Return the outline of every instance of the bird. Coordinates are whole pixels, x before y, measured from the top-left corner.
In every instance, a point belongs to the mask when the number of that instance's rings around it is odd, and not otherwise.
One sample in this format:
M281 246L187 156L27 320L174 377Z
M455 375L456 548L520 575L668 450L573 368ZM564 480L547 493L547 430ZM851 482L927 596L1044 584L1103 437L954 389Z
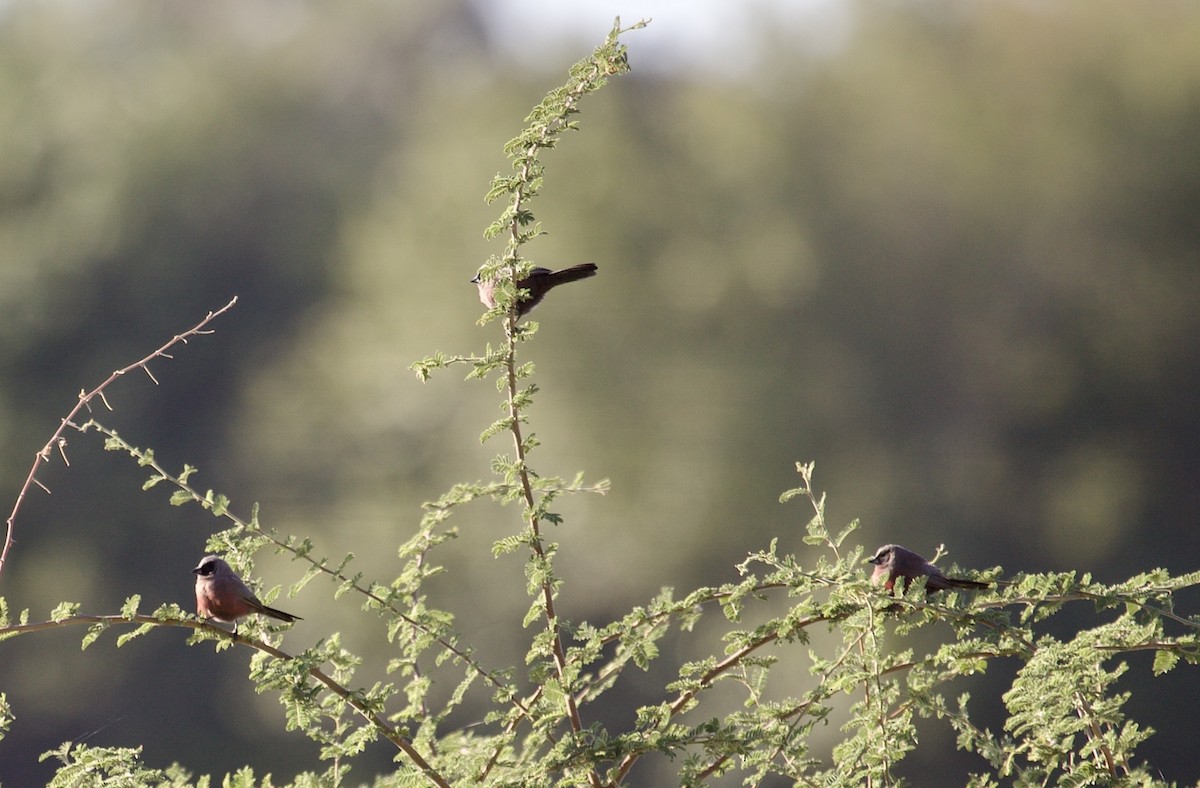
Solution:
M302 619L296 616L264 605L231 568L227 562L215 555L204 556L193 572L196 576L195 590L198 615L204 619L234 624L236 634L238 620L252 613L259 613L289 623Z
M516 282L517 290L527 290L529 294L519 300L517 306L517 317L521 318L539 304L549 290L557 286L593 276L597 273L598 267L595 263L582 263L556 272L543 267L536 267L531 270L528 276ZM482 278L479 273L469 281L477 285L480 301L489 309L494 308L496 304L495 296L496 280Z
M871 579L874 584L882 583L888 592L892 592L897 578L904 578L903 591L907 591L912 580L922 576L926 577L926 593L931 594L939 590L952 589L983 589L991 586L987 583L957 578L947 577L939 568L916 553L897 544L887 544L879 548L867 562L876 565Z

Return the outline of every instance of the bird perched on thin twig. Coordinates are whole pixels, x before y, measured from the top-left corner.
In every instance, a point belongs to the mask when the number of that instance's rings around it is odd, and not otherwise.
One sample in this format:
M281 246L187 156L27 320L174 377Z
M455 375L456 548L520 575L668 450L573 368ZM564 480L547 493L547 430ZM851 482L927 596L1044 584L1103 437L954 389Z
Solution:
M517 290L527 290L529 294L517 302L517 318L523 317L542 301L547 292L557 286L593 276L597 273L598 267L595 263L584 263L557 271L541 267L533 268L528 276L516 282ZM477 285L480 301L490 309L496 307L495 289L498 284L496 280L483 278L478 274L470 281Z
M296 621L299 617L264 605L224 560L215 555L207 555L192 572L196 575L195 590L198 616L234 625L235 634L238 620L252 613L259 613L289 623Z
M892 592L897 578L903 578L903 591L907 591L911 582L919 577L926 577L926 594L945 589L982 589L990 587L988 583L956 578L948 577L936 566L917 554L899 545L889 544L880 547L867 562L875 565L871 581L876 584L882 583L888 591Z

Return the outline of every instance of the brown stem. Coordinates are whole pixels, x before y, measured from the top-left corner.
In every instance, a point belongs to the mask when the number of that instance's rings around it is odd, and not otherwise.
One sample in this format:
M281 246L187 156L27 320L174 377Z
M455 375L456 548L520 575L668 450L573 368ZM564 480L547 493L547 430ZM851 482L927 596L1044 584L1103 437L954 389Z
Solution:
M178 627L218 633L222 637L266 653L280 660L292 660L292 656L269 644L228 631L198 619L160 619L153 616L136 614L130 615L103 615L99 616L75 615L62 619L0 628L0 637L13 636L75 625L98 624L106 626L133 623L158 627ZM354 697L353 693L318 668L307 669L307 674L345 701L409 758L413 764L432 784L445 788L450 788L450 784L429 764L411 742L379 715Z
M80 411L85 408L89 409L92 399L99 398L107 408L111 409L104 395L104 390L117 379L136 369L142 369L153 382L157 383L147 364L155 358L174 358L167 351L179 343L187 344L189 337L211 334L212 330L204 330L208 324L234 306L238 300L235 295L227 304L215 312L211 311L197 324L181 334L177 335L141 360L115 371L103 382L90 392L80 392L77 403L60 424L42 449L37 452L34 462L18 494L8 519L4 545L0 553L0 574L4 569L10 549L14 543L15 518L31 486L36 484L48 493L48 489L36 479L39 462L49 462L50 455L56 448L59 452L65 464L69 465L65 452L66 442L62 434Z
M526 455L520 424L520 409L517 403L518 391L516 368L516 333L518 317L517 303L510 305L505 325L507 344L505 363L507 379L508 414L515 445L515 453L523 499L527 508L531 547L538 561L544 562L546 558L540 532L540 524L536 511L536 501L526 462ZM583 728L576 699L565 683L567 661L556 611L552 582L548 579L541 582L541 593L547 627L551 635L551 650L557 676L564 684L567 717L572 731L578 734ZM525 186L531 180L530 163L538 149L561 127L563 120L543 126L537 141L526 148L525 161L520 168L512 206L512 219L509 226L509 239L510 259L515 260L515 251L520 243L520 214L526 197ZM565 98L564 119L585 91L586 82L581 82L578 88ZM593 769L588 776L589 784L598 788L601 783L598 775ZM516 268L510 268L509 272L516 294ZM489 762L488 770L495 761L494 756Z
M673 717L681 713L686 705L703 689L707 688L713 680L739 664L749 655L760 648L778 640L779 635L773 633L751 642L736 651L702 675L696 687L683 691L668 707L669 717ZM618 764L612 784L620 783L640 757L641 753L630 753ZM797 630L826 619L824 616L815 616L796 625Z

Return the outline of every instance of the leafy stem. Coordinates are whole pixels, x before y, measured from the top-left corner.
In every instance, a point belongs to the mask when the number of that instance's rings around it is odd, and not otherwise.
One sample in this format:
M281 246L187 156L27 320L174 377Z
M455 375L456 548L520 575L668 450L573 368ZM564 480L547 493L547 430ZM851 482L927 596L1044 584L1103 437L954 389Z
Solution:
M85 640L85 646L105 630L115 626L137 624L140 628L118 640L118 646L155 628L185 628L212 635L228 643L247 646L279 661L291 662L297 658L266 642L229 631L197 618L183 617L182 611L175 607L161 609L155 616L126 612L115 615L88 615L74 614L54 617L49 620L0 627L0 640L30 633L74 626L91 626L89 638ZM447 788L451 785L428 762L413 743L359 696L358 692L348 689L318 667L309 664L303 672L343 700L408 758L430 783Z
M235 306L238 300L235 295L226 305L215 311L208 312L204 318L189 329L175 336L143 358L111 373L109 377L89 392L80 391L77 402L70 412L65 416L44 446L39 450L23 484L16 497L13 508L6 522L6 533L3 547L0 551L0 573L3 572L14 538L16 517L31 487L36 485L49 494L49 490L36 477L41 462L48 462L54 451L58 451L65 465L70 464L66 454L67 440L62 436L65 430L83 409L91 410L91 403L98 399L107 409L112 410L105 396L105 390L118 379L139 368L157 385L157 381L150 369L150 363L156 359L173 359L170 350L179 344L187 344L191 338L213 334L208 325Z
M539 158L541 151L553 147L561 133L577 126L568 118L578 112L578 101L603 86L609 76L628 71L625 47L617 42L622 30L618 19L604 43L571 69L568 85L550 92L525 120L531 124L504 147L516 174L506 177L496 176L487 197L490 203L508 194L508 204L500 218L484 234L489 238L505 233L508 239L502 259L485 266L480 275L488 278L502 274L511 287L501 289L496 306L484 319L504 313L505 344L500 363L506 400L507 418L505 424L513 439L514 462L500 462L509 477L515 476L524 510L526 540L531 552L530 583L545 622L549 654L562 694L565 716L572 732L579 734L583 727L555 600L558 583L553 570L552 549L547 549L541 529L546 504L552 496L544 493L538 500L527 456L535 441L523 435L522 424L535 387L522 388L521 381L532 373L532 367L518 364L518 343L531 339L537 328L518 326L518 283L532 268L520 255L521 246L542 233L526 203L540 191L544 168ZM599 775L591 769L587 778L591 785L600 786ZM498 756L498 749L485 769L484 777Z

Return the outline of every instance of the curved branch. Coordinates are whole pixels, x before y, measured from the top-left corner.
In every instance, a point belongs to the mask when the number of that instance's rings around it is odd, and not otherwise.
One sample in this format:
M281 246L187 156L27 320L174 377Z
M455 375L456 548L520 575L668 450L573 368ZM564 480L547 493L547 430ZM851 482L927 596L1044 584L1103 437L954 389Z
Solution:
M48 462L53 451L57 449L65 464L69 465L65 452L66 441L63 437L64 428L72 425L74 419L85 407L89 410L93 399L99 398L106 408L111 409L104 395L104 390L119 378L140 367L157 386L158 382L147 365L156 358L170 359L174 357L167 352L178 343L186 344L191 337L212 334L204 327L233 307L238 300L236 295L226 305L215 311L208 312L204 319L188 330L175 336L163 345L139 361L113 372L105 381L89 392L80 392L76 405L63 419L43 448L36 453L34 462L18 494L8 519L4 545L0 553L0 573L2 573L11 547L14 543L15 518L30 488L35 484L49 493L49 489L36 479L39 462Z
M149 615L135 614L131 615L74 615L60 619L0 628L0 639L41 631L85 624L110 626L124 624L137 624L158 627L176 627L216 633L222 638L253 648L283 661L292 660L292 656L264 642L225 630L200 619L159 618ZM346 702L409 758L432 784L446 788L450 788L450 784L442 778L406 738L383 718L355 697L354 693L316 667L307 669L307 674Z
M777 633L772 633L750 642L704 673L695 687L683 691L668 707L670 718L681 713L689 702L703 689L708 688L713 680L741 663L752 653L764 646L777 641L781 636ZM642 753L634 752L625 756L617 766L612 784L619 784L627 775ZM817 614L795 624L794 628L798 630L819 622L831 620L826 616Z
M508 689L478 662L470 653L405 612L396 608L391 601L354 581L344 573L330 568L325 564L297 551L293 545L278 539L270 533L241 518L225 506L220 514L241 529L264 539L281 551L286 551L306 562L319 572L348 586L376 604L382 609L389 611L414 630L429 637L455 658L471 668L484 682L499 690ZM127 443L114 431L95 421L91 420L75 428L79 430L94 429L111 440L119 441L123 450L136 459L140 465L147 467L180 490L187 493L193 501L206 508L212 509L212 502L180 477L169 472L150 454ZM526 717L530 716L529 708L516 697L509 701Z

